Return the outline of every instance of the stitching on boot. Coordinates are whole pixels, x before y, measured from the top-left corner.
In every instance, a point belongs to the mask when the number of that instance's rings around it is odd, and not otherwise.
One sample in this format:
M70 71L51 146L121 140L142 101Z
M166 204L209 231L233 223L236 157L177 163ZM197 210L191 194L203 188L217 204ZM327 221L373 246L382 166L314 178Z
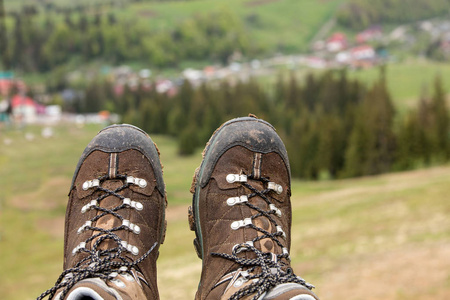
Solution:
M260 179L261 177L261 169L262 157L262 153L255 152L254 155L253 168L252 172L252 176L256 179Z
M111 179L115 179L117 175L118 161L118 157L117 153L110 153L109 165L108 170L109 178Z

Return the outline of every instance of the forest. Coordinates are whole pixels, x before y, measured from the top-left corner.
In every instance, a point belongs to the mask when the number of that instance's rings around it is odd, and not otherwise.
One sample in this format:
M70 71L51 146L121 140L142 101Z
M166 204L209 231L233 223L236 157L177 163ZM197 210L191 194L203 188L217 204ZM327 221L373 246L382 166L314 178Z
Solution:
M288 30L299 34L287 35L284 42L277 39L264 40L255 36L265 30L271 32L283 24L283 17L275 15L269 22L261 20L267 17L268 11L253 12L248 6L253 5L251 1L241 5L246 9L244 13L234 8L218 6L198 13L186 14L166 26L150 25L147 21L158 14L148 6L153 2L165 2L161 1L138 0L132 1L110 0L106 1L79 2L58 7L53 1L40 1L38 6L28 2L0 11L0 59L4 69L12 69L23 72L48 72L69 64L73 66L88 64L93 61L101 61L106 64L115 65L132 62L137 62L155 68L179 67L185 61L205 61L225 64L234 53L238 53L247 59L272 55L278 52L295 52L308 50L308 42L314 33L314 29L303 26L319 26L322 18L330 18L329 14L335 15L338 24L347 30L356 32L368 28L372 25L383 24L387 26L403 24L435 17L442 17L449 13L450 0L417 1L413 0L346 0L340 7L333 3L323 5L326 9L317 4L312 8L324 10L307 23L286 23L293 27ZM296 9L302 9L297 5L293 6L292 1L284 1L279 8L285 15L291 6ZM136 6L137 18L120 12ZM203 7L208 6L208 1L204 1ZM297 39L305 43L294 42Z
M351 0L345 2L337 12L337 17L338 23L345 27L358 30L362 30L372 25L384 24L385 25L392 24L407 23L442 16L448 15L450 11L450 0L416 1L418 0Z
M256 79L232 84L225 81L213 84L205 83L195 89L186 79L176 95L161 94L146 86L125 89L122 95L114 95L112 85L106 81L92 83L86 90L84 98L74 102L73 106L65 108L84 112L96 111L106 108L121 115L123 122L134 124L151 133L172 135L178 139L180 154L188 155L206 143L213 131L230 118L252 113L272 123L286 144L290 158L293 176L308 179L356 177L409 169L446 162L450 160L449 111L445 102L446 94L442 87L442 79L437 75L431 95L422 95L418 100L417 107L402 115L397 113L386 85L385 72L382 67L378 81L369 87L357 80L349 80L346 71L329 71L320 75L309 74L303 82L298 81L293 72L287 79L280 75L275 84L262 86Z
M244 33L240 20L230 12L225 10L218 11L188 19L177 24L170 31L153 29L131 19L120 23L112 12L106 15L98 14L89 17L85 14L71 11L63 14L63 21L58 21L58 17L47 13L43 19L33 7L25 6L20 13L10 13L9 20L11 25L7 27L5 40L1 56L3 64L6 69L13 69L25 72L45 72L74 60L84 64L97 58L114 65L118 65L130 60L139 61L157 67L167 67L174 66L187 59L196 60L208 59L224 62L236 51L249 55L255 55L258 49L252 49Z

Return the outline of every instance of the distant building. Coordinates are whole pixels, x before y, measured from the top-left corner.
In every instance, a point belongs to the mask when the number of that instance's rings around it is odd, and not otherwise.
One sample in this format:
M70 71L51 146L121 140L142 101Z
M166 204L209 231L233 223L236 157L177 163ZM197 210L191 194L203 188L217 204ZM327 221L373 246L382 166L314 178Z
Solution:
M6 97L9 95L16 89L16 92L19 91L25 92L27 87L26 87L25 83L21 80L7 79L0 79L0 96Z
M406 34L407 30L406 26L400 26L396 28L389 34L389 39L392 41L398 41L402 42L406 40Z
M354 47L345 51L341 51L336 55L335 60L339 65L343 65L352 66L357 68L361 68L370 67L376 64L377 60L377 54L374 48L368 45L359 45L361 46Z
M166 93L173 93L175 88L173 82L167 79L161 79L156 81L156 92L161 94Z
M182 74L184 77L185 78L191 82L193 82L200 81L202 78L203 80L203 73L202 71L189 68L183 71Z
M215 74L216 70L214 66L206 66L205 68L204 66L203 72L205 76L205 77L210 78L212 78Z
M0 95L4 96L6 97L12 89L13 84L11 80L7 79L0 79Z
M327 67L327 63L325 59L318 57L312 56L305 58L305 65L311 68L318 69L323 69Z
M4 100L0 100L0 122L7 122L9 121L10 105L8 100L6 99L2 99Z
M12 111L13 119L18 122L23 123L35 123L38 111L38 106L31 98L24 95L20 95L16 94L18 95L13 96L11 100Z
M380 40L383 36L382 31L380 26L374 26L370 28L361 32L356 35L356 39L357 43L362 44L373 41Z
M376 55L374 48L368 45L363 45L350 49L350 51L351 57L355 60L371 60L375 59Z
M326 47L327 51L332 52L338 52L343 50L347 48L348 43L346 35L342 33L338 32L336 33L335 33L328 39L326 43Z

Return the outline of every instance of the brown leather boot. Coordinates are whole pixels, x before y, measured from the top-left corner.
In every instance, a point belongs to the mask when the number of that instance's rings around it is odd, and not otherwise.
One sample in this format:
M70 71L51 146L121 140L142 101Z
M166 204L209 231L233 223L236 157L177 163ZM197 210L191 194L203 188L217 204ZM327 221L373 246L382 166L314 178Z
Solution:
M121 299L159 299L156 276L156 264L159 246L163 242L165 233L165 210L167 203L158 150L148 135L138 128L130 125L113 125L102 130L88 145L81 156L73 178L66 214L64 252L64 270L54 287L43 293L38 299L46 297L58 299L80 300Z
M203 261L202 273L196 299L282 299L311 300L318 299L311 290L313 286L294 274L290 264L291 209L290 198L290 171L287 153L282 141L268 122L252 117L244 117L229 121L223 125L213 134L204 151L202 164L196 172L191 190L194 194L192 208L188 211L191 228L196 234L194 245L199 256Z

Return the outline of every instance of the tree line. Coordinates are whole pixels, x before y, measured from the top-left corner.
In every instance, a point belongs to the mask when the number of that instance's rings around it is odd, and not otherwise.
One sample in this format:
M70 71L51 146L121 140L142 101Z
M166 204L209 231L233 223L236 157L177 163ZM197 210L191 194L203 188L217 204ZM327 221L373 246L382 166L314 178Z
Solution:
M301 83L293 73L286 79L281 74L274 85L262 85L251 78L248 82L227 82L205 83L195 88L187 80L181 85L176 95L160 94L147 86L126 88L121 96L114 95L112 87L108 82L93 82L86 90L85 96L75 109L82 111L96 111L103 107L122 115L122 122L134 124L151 133L167 134L178 138L180 154L190 154L205 144L216 128L228 119L253 113L273 124L284 141L288 150L293 176L308 179L354 177L415 168L449 161L450 157L449 113L440 77L435 78L432 96L421 96L416 108L401 117L397 114L387 87L384 72L380 72L380 78L371 86L349 79L345 71L329 71L321 75L308 75Z
M192 1L190 0L102 0L80 1L75 1L71 3L66 3L63 5L59 5L58 1L50 0L36 0L36 4L30 4L29 2L23 1L24 3L16 9L10 11L13 13L21 12L22 13L30 13L30 12L35 14L39 12L49 13L66 14L70 14L75 12L80 13L90 13L94 10L99 11L103 9L116 8L124 8L132 3L149 2L162 2L185 1ZM18 0L19 3L22 0Z
M237 51L243 54L257 54L257 49L248 41L243 24L237 15L227 10L218 10L207 14L195 15L176 24L170 29L161 29L149 27L144 21L130 18L125 20L118 20L114 13L101 13L87 14L80 12L73 12L55 15L49 14L41 15L29 7L24 7L20 13L10 13L7 18L6 30L1 32L4 43L0 57L5 68L25 72L46 72L68 63L77 64L89 62L93 60L99 60L109 64L116 65L131 61L139 61L153 67L175 67L181 62L187 60L205 60L218 61L225 63L230 56Z
M357 30L361 30L367 28L372 25L379 24L393 24L406 23L442 16L449 15L450 11L450 0L362 0L349 0L337 11L337 20L339 24L345 27Z
M58 7L51 1L40 0L40 5L24 5L18 11L0 11L0 59L4 69L12 69L20 72L46 72L56 70L62 66L77 66L97 60L110 65L114 65L137 61L153 68L176 67L182 62L188 60L221 62L225 63L235 53L240 53L247 57L255 57L275 51L260 41L254 40L247 33L245 27L257 21L257 15L250 15L245 18L240 17L236 12L220 9L204 14L193 15L164 29L151 27L143 18L133 18L122 15L118 17L114 12L125 8L133 2L149 2L158 0L108 0L89 3L75 1L73 5ZM337 19L340 25L348 28L360 30L373 24L406 22L449 14L450 0L432 0L428 1L404 0L349 0L337 11ZM432 57L439 57L440 53L434 53L437 45L431 45L426 54Z

